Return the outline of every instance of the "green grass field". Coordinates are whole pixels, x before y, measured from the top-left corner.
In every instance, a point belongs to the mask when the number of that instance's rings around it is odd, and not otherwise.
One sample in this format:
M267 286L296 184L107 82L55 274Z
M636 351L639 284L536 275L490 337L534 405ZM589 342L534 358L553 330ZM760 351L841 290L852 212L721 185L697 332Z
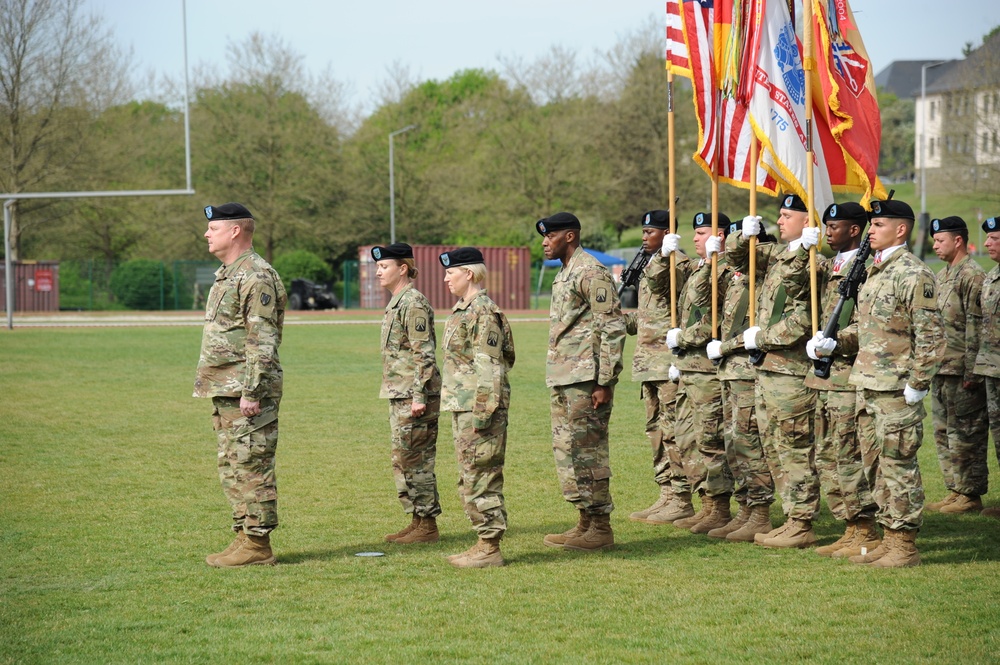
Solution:
M455 570L444 559L475 541L458 501L449 421L442 420L438 473L442 496L441 543L428 546L387 546L381 536L406 524L391 483L386 403L377 399L380 374L377 325L287 325L282 353L286 382L278 460L281 526L272 537L280 565L242 570L212 569L202 559L229 542L228 509L217 482L209 402L189 398L201 333L197 327L15 329L0 332L0 462L5 478L0 515L0 662L99 663L181 662L212 663L448 663L995 662L1000 651L1000 520L928 514L918 541L925 565L912 569L880 571L819 557L810 551L775 551L627 521L628 512L647 506L655 497L638 385L621 383L611 425L616 549L593 555L544 548L542 535L570 527L576 513L559 495L549 441L548 397L544 382L545 323L513 322L518 361L514 371L506 489L511 527L503 544L508 567L488 570ZM920 455L929 501L945 495L929 435ZM825 509L816 527L823 543L836 539L841 529ZM356 558L355 552L384 550L383 558ZM1000 504L996 475L987 504Z

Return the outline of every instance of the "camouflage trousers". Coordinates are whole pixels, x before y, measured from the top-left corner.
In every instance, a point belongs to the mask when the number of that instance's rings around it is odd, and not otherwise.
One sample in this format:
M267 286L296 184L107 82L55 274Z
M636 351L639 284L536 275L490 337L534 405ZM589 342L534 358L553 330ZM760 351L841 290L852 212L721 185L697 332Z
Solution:
M1000 465L1000 378L990 377L984 377L987 391L987 408L990 425L990 429L993 439L996 456Z
M614 400L595 409L592 404L591 394L597 382L590 381L564 386L552 387L550 406L553 446L556 469L564 499L580 510L592 515L610 514L614 508L610 491L611 473L609 455L608 427Z
M811 521L817 514L819 507L819 479L815 464L814 418L815 412L815 391L804 386L803 377L759 370L755 388L758 424L773 474L775 462L781 473L775 477L776 486L782 499L784 512L788 518Z
M923 420L926 414L923 402L911 406L906 404L902 391L876 391L866 389L858 391L857 424L863 458L873 495L878 507L877 521L884 527L894 530L915 530L921 527L924 495L917 454L923 438Z
M476 431L472 412L454 412L452 418L452 427L459 470L458 490L466 514L480 538L495 538L503 535L507 527L507 516L503 492L504 478L503 474L507 436L508 413L506 409L499 409L493 412L489 427Z
M877 510L865 472L856 426L857 390L851 389L846 391L818 390L816 401L815 434L816 445L815 462L822 490L829 509L836 519L843 521L853 521L859 518L873 518Z
M424 415L414 419L411 413L412 400L408 398L389 400L390 422L392 442L392 468L398 498L406 514L412 514L423 517L436 517L441 511L435 472L436 450L440 404L440 396L428 396Z
M943 376L939 374L932 379L931 391L934 434L937 454L946 488L962 494L979 496L987 494L988 484L988 439L989 419L987 415L987 401L986 386L982 383L974 385L972 389L965 389L962 376Z
M675 485L675 491L702 492L708 496L719 496L733 494L733 478L726 455L723 431L723 412L721 384L716 373L683 372L678 383L677 395L676 446L680 458L676 460L678 468L683 468L686 478L678 480Z
M677 384L670 381L642 382L641 390L646 410L646 434L651 446L654 476L654 481L661 486L671 485L675 477L683 475L683 470L670 465L671 451L676 448L675 427L675 416ZM674 451L674 458L678 457Z
M218 472L222 488L232 508L233 530L256 536L266 535L278 525L275 455L278 441L278 414L280 399L264 398L260 400L261 414L247 418L240 412L240 397L213 397L213 426L217 437L218 459Z
M773 503L775 487L760 438L755 410L755 382L751 380L722 380L724 416L724 440L727 459L734 478L735 494L738 501L751 507Z

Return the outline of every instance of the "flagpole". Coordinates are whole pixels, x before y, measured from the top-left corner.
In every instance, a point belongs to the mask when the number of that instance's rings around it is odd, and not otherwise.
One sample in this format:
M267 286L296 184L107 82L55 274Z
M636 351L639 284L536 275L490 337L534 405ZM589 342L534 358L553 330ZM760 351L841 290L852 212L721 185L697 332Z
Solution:
M755 327L756 311L756 258L757 236L753 235L749 240L749 280L748 284L749 292L749 327ZM751 139L750 154L750 164L749 181L750 185L749 208L749 216L756 217L757 197L758 142L755 136Z
M803 22L803 64L805 80L806 103L805 101L807 180L807 194L808 226L816 226L814 194L813 139L812 123L813 115L812 90L815 61L813 50L812 0L803 0L804 15ZM811 296L810 300L812 328L813 336L818 332L818 290L816 245L809 248L810 260L810 278Z
M669 234L676 234L675 175L674 117L673 98L673 69L668 65L667 72L667 118L668 140L668 196ZM670 272L670 306L671 328L677 328L677 298L676 257L675 253L671 253L669 258Z
M718 229L719 183L719 163L721 151L721 92L715 89L716 105L716 115L715 119L716 127L716 148L714 156L712 170L711 209L711 232L713 237L717 237ZM712 310L711 317L711 331L712 339L718 339L718 254L714 252L711 256L711 306Z

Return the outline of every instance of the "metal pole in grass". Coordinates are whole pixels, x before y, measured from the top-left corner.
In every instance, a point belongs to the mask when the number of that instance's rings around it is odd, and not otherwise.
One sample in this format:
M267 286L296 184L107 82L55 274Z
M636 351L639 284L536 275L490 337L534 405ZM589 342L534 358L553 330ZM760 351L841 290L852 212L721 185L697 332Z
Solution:
M416 128L418 125L412 124L398 130L389 133L389 161L390 207L390 244L395 243L395 227L394 182L394 137L401 134Z

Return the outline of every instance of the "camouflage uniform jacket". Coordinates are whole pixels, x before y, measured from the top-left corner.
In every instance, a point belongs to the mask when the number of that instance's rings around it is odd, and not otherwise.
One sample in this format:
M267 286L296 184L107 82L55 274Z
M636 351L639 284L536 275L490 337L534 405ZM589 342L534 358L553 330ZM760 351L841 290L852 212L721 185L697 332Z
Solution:
M699 276L688 280L683 291L680 303L678 324L681 332L678 338L678 343L681 353L675 356L673 361L676 367L683 372L694 372L716 374L718 367L706 357L705 348L712 339L711 282L711 263L707 261L698 261L694 275ZM717 269L719 280L723 275L723 263L718 261ZM723 296L719 293L719 303L721 307Z
M638 288L638 311L623 313L627 333L638 337L632 365L632 382L665 381L669 379L669 368L674 356L666 345L665 335L671 328L671 298L670 261L657 251L644 269ZM694 263L681 253L676 253L676 268L679 300L680 292Z
M946 350L938 374L963 377L965 381L975 381L973 374L979 343L982 314L980 298L986 272L970 256L966 256L955 266L946 265L937 275L937 306L943 321L947 343Z
M215 274L215 281L208 295L202 343L193 397L243 397L254 402L266 397L282 396L283 376L278 353L281 341L286 300L286 293L279 276L266 261L250 248L229 265L220 267Z
M440 395L441 379L435 360L436 341L434 323L434 312L427 298L410 284L393 296L386 308L381 331L381 347L383 362L383 380L379 398L399 399L412 398L414 404L425 404L428 396Z
M848 344L856 344L859 351L849 379L852 385L876 391L899 391L909 384L914 390L927 390L943 356L946 343L942 321L936 304L934 275L924 263L904 247L895 251L878 266L869 266L867 279L858 294L857 322L837 338ZM852 333L857 338L850 342Z
M510 385L508 374L515 361L515 355L512 335L506 316L489 297L485 290L480 290L468 302L462 301L456 304L446 322L442 347L444 351L441 396L441 410L456 412L473 411L474 426L478 429L488 427L493 413L498 409L509 409Z
M974 372L977 375L1000 378L1000 265L992 269L985 277L981 296L982 314L982 321L979 340L980 344L978 354L976 358Z
M851 371L858 352L856 334L845 338L838 330L837 343L833 355L833 361L830 367L830 376L825 379L818 378L811 369L806 376L805 385L816 390L853 391L857 388L849 383ZM853 257L841 266L839 271L834 271L835 258L827 258L818 266L818 281L821 291L821 313L819 323L821 329L825 328L840 297L838 290L842 279L847 276L857 256L856 252ZM840 331L847 328L857 320L856 304L854 300L846 300L840 316Z
M756 370L750 362L742 343L742 332L749 326L749 285L748 276L732 267L724 255L718 262L718 298L722 312L719 318L719 339L722 343L720 350L723 355L717 368L719 380L755 380ZM710 307L711 295L711 264L706 262L692 277L700 301ZM704 317L703 325L710 335L710 318ZM732 241L727 237L727 244Z
M809 253L801 248L793 252L789 251L786 243L758 243L756 247L758 279L763 271L761 287L757 291L756 325L761 328L756 339L758 348L767 353L758 370L804 377L811 368L805 349L805 344L811 336L811 319L809 303ZM731 234L738 236L735 244L729 252L729 262L741 272L749 272L749 240L740 234Z
M560 270L553 282L550 309L550 329L546 368L546 384L550 387L562 386L591 381L603 386L615 385L622 367L622 354L626 332L618 298L609 271L589 254L577 247L568 262Z

